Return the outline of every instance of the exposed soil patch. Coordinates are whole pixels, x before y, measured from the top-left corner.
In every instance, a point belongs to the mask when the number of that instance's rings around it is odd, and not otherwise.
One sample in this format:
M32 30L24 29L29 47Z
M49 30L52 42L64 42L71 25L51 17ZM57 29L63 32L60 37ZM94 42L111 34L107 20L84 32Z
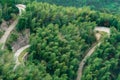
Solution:
M30 31L27 29L23 32L25 33L19 33L19 35L17 36L19 36L17 40L18 41L15 41L11 44L13 52L15 52L22 47L28 44L29 42Z

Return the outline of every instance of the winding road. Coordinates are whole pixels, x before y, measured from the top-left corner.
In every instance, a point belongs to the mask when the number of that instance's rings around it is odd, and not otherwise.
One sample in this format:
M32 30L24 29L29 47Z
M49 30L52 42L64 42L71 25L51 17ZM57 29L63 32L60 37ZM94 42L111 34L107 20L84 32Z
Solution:
M22 4L17 4L16 6L19 10L19 15L23 14L22 13L22 11L25 11L26 6Z
M9 27L1 38L0 41L1 45L2 43L2 48L0 49L4 49L6 41L7 41L7 39L9 36L12 30L14 29L18 22L18 17ZM30 46L28 45L25 46L21 48L15 52L14 56L16 63L15 68L14 66L14 71L15 69L20 63L18 59L18 55L19 57L20 53L23 53L21 52ZM26 6L22 4L17 4L16 6L19 10L19 15L21 15L23 11L25 11Z
M102 43L101 42L100 40L99 42L92 46L92 47L88 52L81 62L80 62L77 75L77 79L75 80L81 80L83 68L88 57L90 57L95 50L97 46L98 46ZM100 31L105 32L108 34L109 37L110 33L110 28L104 27L95 27L94 31L99 31L102 32Z
M18 22L18 17L9 27L1 38L0 41L1 45L2 43L2 48L0 49L4 49L6 41L10 34L13 29L14 29ZM23 14L22 13L22 11L25 11L25 7L26 9L25 5L21 4L19 4L15 6L19 9L19 15ZM22 7L21 8L21 6L22 6Z
M26 49L30 47L30 45L27 45L17 50L14 55L15 62L14 71L17 67L18 65L19 67L20 63L19 59L18 59L20 54Z
M78 74L77 75L77 79L75 80L81 80L82 72L83 68L88 57L90 57L95 50L97 46L99 46L101 43L101 41L98 42L92 46L88 52L79 65ZM30 47L30 45L27 45L21 48L15 52L14 57L16 62L14 63L16 63L14 67L14 71L17 67L18 66L20 65L20 62L18 58L21 53L26 49ZM97 27L93 30L95 31L99 31L102 32L100 31L105 32L108 34L109 37L110 33L110 29L106 27Z
M95 50L97 46L99 46L101 43L101 41L100 41L93 46L92 47L88 52L81 62L80 62L77 75L77 79L75 80L81 80L82 72L83 68L88 57L90 57ZM13 29L14 29L18 22L18 19L16 19L9 27L1 38L0 41L0 42L2 45L2 49L4 49L6 41L10 34ZM27 45L23 47L16 51L14 55L15 62L14 71L16 69L19 64L20 66L20 62L18 58L21 53L26 49L30 47L30 45ZM110 34L110 29L105 27L97 27L93 30L97 31L101 31L106 32L109 36ZM22 4L19 4L15 6L19 9L19 15L21 15L23 10L24 12L26 7L26 6Z
M6 41L11 32L17 24L18 23L18 19L16 20L11 24L2 37L1 36L0 43L2 44L2 48L0 49L4 49Z

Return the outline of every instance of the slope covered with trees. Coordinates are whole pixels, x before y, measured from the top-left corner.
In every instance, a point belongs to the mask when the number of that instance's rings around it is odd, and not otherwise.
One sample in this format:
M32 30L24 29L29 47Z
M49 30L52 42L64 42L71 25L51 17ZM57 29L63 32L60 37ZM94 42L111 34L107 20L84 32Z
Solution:
M19 19L18 23L16 27L16 31L21 32L25 30L26 29L30 29L31 34L30 35L30 47L28 50L28 56L27 60L23 66L22 64L18 66L16 70L13 70L14 63L13 62L13 55L11 51L5 50L0 50L0 79L7 80L75 80L77 75L77 72L79 64L83 58L86 54L86 52L96 41L96 40L93 29L97 26L103 26L110 27L112 31L113 35L112 33L109 38L105 38L101 44L96 50L90 58L88 58L87 62L83 71L82 80L113 80L120 79L119 70L119 64L120 66L119 59L119 47L120 25L120 21L119 17L114 15L105 13L101 13L97 11L94 11L87 7L84 8L66 7L51 5L47 3L35 2L33 2L29 3L25 2L23 3L27 3L26 13L25 11L19 18ZM7 5L3 0L2 5L4 4L5 5L1 8L6 11L1 12L6 14L3 15L5 16L1 15L2 19L9 20L13 17L10 15L13 13L18 14L16 7L15 9L11 8L11 5ZM62 5L67 6L71 5L75 2L73 0L69 0L70 2L69 4L65 4L64 1L66 0L62 1L57 0L55 1L59 1L59 5ZM87 5L91 4L91 2L95 4L101 1L98 0L94 1L96 0L88 1L86 0L81 2L83 5L83 3ZM17 39L17 32L13 34L12 33L13 37L9 40L9 44L13 42L13 41ZM16 6L14 5L18 2L13 2L12 6ZM78 7L77 4L80 5L77 3L73 4ZM109 3L107 0L104 4ZM6 6L10 6L7 9L6 8ZM12 49L11 45L10 47L9 45L10 49ZM11 14L6 13L8 12L11 13ZM99 6L100 5L95 5L95 6ZM49 0L49 2L51 1L53 0ZM80 2L80 0L76 1ZM101 3L99 4L101 5L103 4ZM103 0L100 2L105 1ZM88 3L85 2L87 1Z
M27 28L29 28L32 30L30 31L35 31L37 27L40 27L45 26L51 23L56 24L58 24L60 27L64 25L68 25L68 23L71 23L79 25L78 23L83 22L94 22L99 26L104 26L108 27L113 26L118 29L119 29L119 25L120 25L119 21L120 19L117 17L110 14L104 13L100 13L96 11L91 11L90 8L87 7L83 8L77 8L79 9L72 7L68 7L70 8L59 6L58 8L56 5L52 5L52 6L46 3L42 3L36 4L36 2L31 3L33 4L28 4L27 9L26 8L27 12L24 15L20 17L19 22L18 26L17 24L17 29L20 30ZM38 7L39 5L39 9ZM24 24L26 25L23 25Z
M115 28L111 28L112 31L109 39L105 40L104 41L96 50L90 58L88 58L86 65L83 72L82 80L92 80L90 79L95 80L119 80L120 78L120 71L119 73L120 69L119 67L120 65L120 45L119 47L120 41L120 32L118 32Z
M47 2L51 4L53 4L65 6L71 7L69 6L77 7L81 7L88 6L92 9L97 10L103 12L111 13L115 13L115 14L120 12L120 7L119 9L120 3L120 1L118 0L61 0L63 1L59 0L37 0L35 1L42 2Z
M37 65L41 64L46 66L46 72L49 73L52 78L53 79L58 79L56 80L65 79L71 80L76 78L76 76L78 68L79 63L83 57L85 52L92 44L95 40L94 34L93 30L96 25L95 22L83 21L79 19L83 17L79 17L83 14L81 9L77 11L79 11L79 13L75 12L78 10L75 8L69 8L59 7L54 5L50 5L46 3L39 3L33 2L32 4L28 5L28 7L26 12L21 18L20 16L19 22L17 26L18 31L20 31L26 28L29 28L31 31L31 36L30 43L31 45L29 55L28 61L29 60L35 64ZM39 8L36 6L40 6ZM72 9L72 13L71 11ZM21 26L22 24L22 28ZM89 37L89 41L88 39Z
M26 13L24 13L24 15L19 18L19 22L17 26L17 30L20 31L24 29L29 28L31 31L31 37L30 42L31 46L29 52L28 61L26 62L26 66L28 63L28 67L30 66L30 68L25 68L25 72L22 72L23 68L19 68L18 67L17 72L13 72L11 69L7 68L10 74L5 74L4 72L6 71L1 71L1 79L7 79L5 80L14 79L36 79L36 80L45 78L45 80L54 80L52 79L59 80L67 79L71 80L76 78L76 75L79 63L88 47L92 46L91 45L95 40L94 34L93 30L96 25L95 22L83 21L80 20L80 24L78 21L80 17L77 19L78 13L74 14L74 11L72 13L71 10L75 10L76 11L78 10L75 8L70 8L58 7L54 5L45 4L39 3L34 3L36 2L33 3L28 5ZM1 66L1 69L5 67L7 63L6 62L4 66ZM36 69L29 69L32 67L36 67ZM28 72L32 72L32 76L31 74L28 74ZM52 12L50 13L49 14L50 8ZM36 10L31 12L32 8L34 10ZM64 11L60 13L60 10ZM38 8L37 7L37 6L42 6ZM80 8L79 12L82 11ZM22 73L26 73L25 75ZM71 16L71 17L68 16L72 15ZM10 64L9 67L11 67ZM41 75L41 77L38 76ZM84 28L86 27L87 29ZM89 36L89 41L88 39ZM41 70L40 72L38 71ZM42 71L41 69L42 67Z
M15 5L15 0L8 0L10 1L6 0L0 0L0 6L2 11L1 18L7 21L13 18L14 17L16 17L14 16L18 14L18 10Z
M31 45L29 53L28 61L30 61L37 65L41 64L46 66L46 71L52 78L53 79L58 79L56 80L63 79L67 80L65 79L71 80L76 78L76 75L78 67L79 62L81 61L85 54L84 54L87 49L95 42L95 39L93 30L96 25L96 24L100 26L109 26L107 27L113 26L119 30L119 19L113 15L92 11L88 8L81 9L77 9L72 7L68 8L66 8L59 6L54 5L50 5L46 3L39 3L33 2L32 4L28 4L26 13L19 19L19 23L17 26L17 30L20 31L27 28L30 29L31 33L31 37L30 42ZM39 5L39 9L38 7Z
M18 13L18 7L17 9L16 4L21 4L21 3L25 4L31 1L25 0L0 0L0 21L1 23L1 19L2 19L6 21L8 21L12 19L14 20L14 17L15 19Z

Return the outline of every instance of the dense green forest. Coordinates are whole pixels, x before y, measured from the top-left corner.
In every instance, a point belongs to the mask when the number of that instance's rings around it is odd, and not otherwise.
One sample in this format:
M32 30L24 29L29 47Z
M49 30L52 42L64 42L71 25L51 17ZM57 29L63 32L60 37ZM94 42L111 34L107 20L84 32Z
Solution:
M0 0L0 23L2 19L6 21L8 21L12 19L14 20L14 17L15 19L18 13L18 7L17 9L16 4L20 3L25 4L29 3L31 1L25 0Z
M0 0L0 4L1 12L3 14L0 15L2 19L6 20L7 21L11 19L12 19L12 17L16 15L17 13L18 15L18 10L15 6L15 1L11 0L7 1L9 0L3 0L5 1L1 0Z
M54 4L62 6L73 7L78 7L76 8L81 7L87 6L90 7L92 9L103 12L110 13L115 13L115 14L120 12L120 7L119 9L120 4L119 6L120 1L118 0L101 0L103 1L99 0L83 0L85 1L81 0L62 0L64 1L58 0L8 0L10 1L6 0L0 0L0 7L2 10L2 17L4 20L8 20L7 21L16 16L17 13L18 15L18 10L15 6L15 4L20 3L26 4L31 2L34 1L43 2L47 2L51 4ZM1 19L0 21L1 23Z
M110 32L112 33L109 39L105 40L104 40L103 44L98 47L91 57L87 60L86 67L84 68L84 72L82 73L84 73L82 77L82 80L120 80L120 71L119 73L120 69L119 67L120 65L120 45L119 47L120 41L120 32L118 32L115 28L111 28L112 31Z
M80 63L86 55L87 51L98 42L95 36L96 32L93 30L97 26L104 26L110 28L111 32L110 37L104 37L105 33L101 32L100 34L102 34L101 45L96 48L92 55L88 57L84 67L82 76L81 80L120 80L120 67L119 69L120 63L120 45L119 47L120 41L120 20L119 15L113 15L115 14L119 14L120 7L118 7L120 2L116 0L65 0L62 1L58 0L40 0L36 1L30 0L29 1L25 0L0 0L0 24L3 20L7 21L12 20L14 21L18 17L18 22L14 30L11 34L7 42L6 49L0 51L0 79L3 80L76 80L78 69ZM18 38L18 34L24 32L27 28L30 32L29 44L30 46L26 53L28 53L26 61L22 64L18 66L15 70L13 69L15 64L13 56L14 56L14 52L12 52L12 48L11 44L15 42ZM26 5L26 11L21 14L23 15L18 16L19 11L15 5L19 3Z
M63 1L59 0L36 0L39 2L47 2L51 4L53 4L65 6L70 7L70 6L79 7L89 6L91 9L97 10L101 12L114 13L115 13L115 14L120 12L120 6L119 8L120 4L119 5L120 1L118 0L61 0Z

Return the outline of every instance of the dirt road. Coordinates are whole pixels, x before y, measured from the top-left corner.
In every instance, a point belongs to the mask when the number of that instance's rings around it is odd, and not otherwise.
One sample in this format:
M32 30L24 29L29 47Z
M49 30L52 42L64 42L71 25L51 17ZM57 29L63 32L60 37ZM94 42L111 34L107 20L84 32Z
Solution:
M16 69L19 64L20 66L20 62L18 58L21 53L26 49L30 47L30 45L27 45L23 47L16 51L14 55L15 62L14 71Z
M101 43L101 41L100 41L97 43L93 46L92 45L92 49L91 47L90 49L86 55L80 63L79 66L77 75L77 79L75 80L81 80L81 79L83 68L88 57L90 57L95 50L97 46L99 46ZM101 32L102 31L107 33L109 37L110 33L110 28L104 27L95 27L94 31L100 31Z
M4 49L6 41L10 34L13 29L14 29L18 22L18 19L16 19L9 27L1 38L0 41L1 45L2 43L2 48L0 49ZM20 6L24 6L26 5L19 4L15 6L19 9L19 13L21 16L22 12L23 11L24 11L26 7L22 7Z

